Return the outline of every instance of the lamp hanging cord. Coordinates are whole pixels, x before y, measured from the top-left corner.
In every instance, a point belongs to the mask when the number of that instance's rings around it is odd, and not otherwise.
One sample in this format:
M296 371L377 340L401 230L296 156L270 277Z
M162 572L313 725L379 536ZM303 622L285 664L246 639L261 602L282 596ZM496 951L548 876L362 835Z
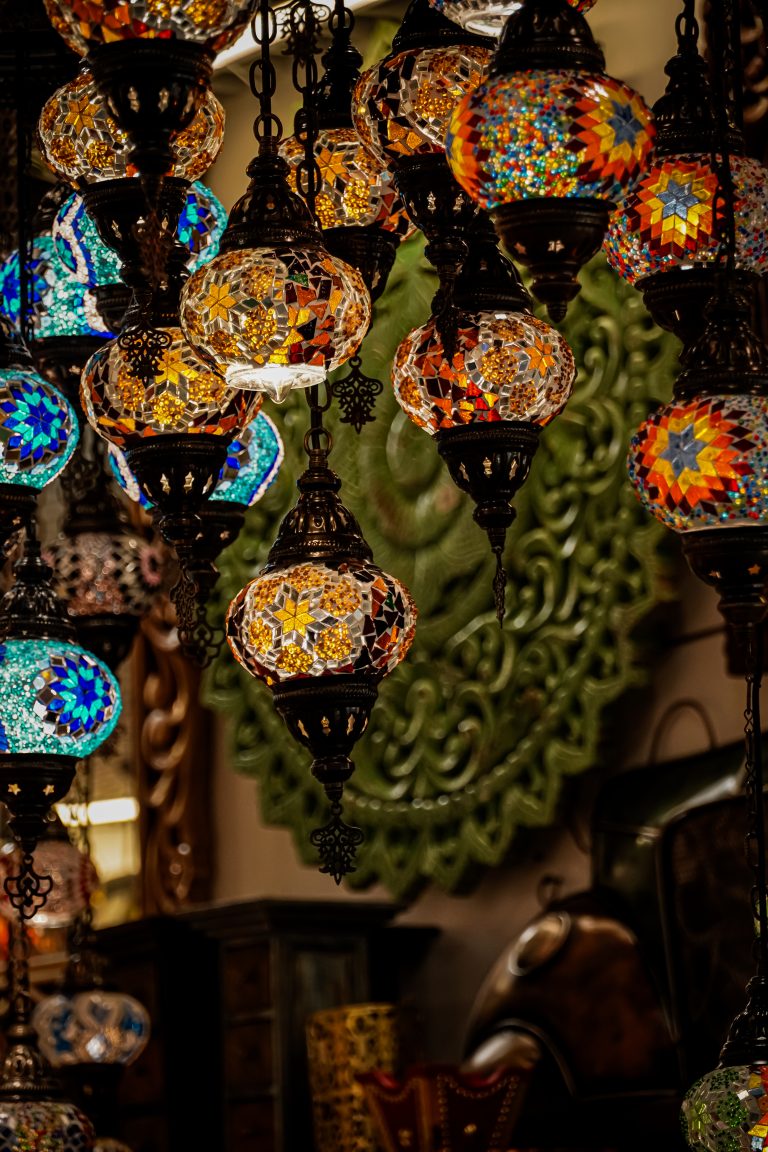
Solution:
M763 790L764 780L760 694L762 675L762 634L758 625L750 622L745 629L747 699L744 715L745 753L745 790L748 807L749 830L746 837L747 859L753 874L752 903L756 929L757 975L768 978L768 920L766 870L766 837Z
M711 45L720 48L717 57L713 59L712 80L716 117L713 154L711 161L718 183L713 202L714 227L720 232L718 263L728 282L735 272L736 246L735 191L731 163L731 139L735 126L735 118L741 114L734 107L733 91L741 89L741 71L737 63L740 51L739 26L732 0L712 0ZM737 38L735 47L732 39L735 34Z
M19 331L25 344L30 337L31 321L30 287L29 278L31 268L32 246L28 226L27 214L29 206L27 171L30 153L30 146L24 117L27 104L27 60L28 54L26 4L18 4L16 19L15 75L16 97L15 113L16 133L16 171L17 231L19 274Z
M260 0L259 7L251 22L251 29L254 40L260 47L260 56L251 65L249 71L249 83L251 90L259 105L259 114L254 121L253 133L259 147L259 155L275 155L282 137L283 128L281 120L272 110L272 99L276 91L276 73L271 57L270 45L274 42L277 36L277 20L268 0Z

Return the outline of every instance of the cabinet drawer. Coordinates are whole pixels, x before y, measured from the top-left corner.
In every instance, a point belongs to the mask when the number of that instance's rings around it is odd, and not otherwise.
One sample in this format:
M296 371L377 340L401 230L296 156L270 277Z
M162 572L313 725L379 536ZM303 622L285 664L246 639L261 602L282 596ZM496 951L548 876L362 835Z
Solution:
M278 1152L275 1118L275 1106L271 1101L265 1100L232 1105L228 1110L228 1127L229 1139L227 1145L227 1152Z
M224 1008L227 1018L267 1008L271 1005L270 954L269 945L259 943L246 946L228 948L222 958L222 975Z
M231 1025L227 1028L224 1040L224 1060L227 1096L231 1097L246 1096L271 1087L274 1075L273 1054L273 1031L271 1021L265 1020L245 1024Z

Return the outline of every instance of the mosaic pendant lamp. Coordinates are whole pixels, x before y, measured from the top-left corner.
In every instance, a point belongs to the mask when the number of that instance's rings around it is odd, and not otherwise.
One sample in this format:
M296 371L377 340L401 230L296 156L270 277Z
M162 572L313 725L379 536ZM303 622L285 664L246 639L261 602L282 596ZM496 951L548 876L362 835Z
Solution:
M583 16L563 0L523 0L522 6L509 17L486 80L456 104L445 145L453 174L468 194L491 214L499 236L511 256L531 270L534 294L547 306L552 319L560 320L578 289L577 271L600 249L611 213L633 189L647 168L654 133L649 111L639 94L604 73L604 59Z
M407 335L396 351L392 377L397 400L409 418L432 435L455 483L475 501L474 520L486 531L498 564L494 586L498 621L503 621L506 577L502 566L506 531L516 517L512 499L526 479L539 442L539 431L564 408L571 391L576 369L567 343L554 328L531 314L530 301L511 262L500 254L492 225L482 216L471 235L468 255L456 286L457 316L455 342L449 355L434 317Z
M432 6L451 20L476 33L496 38L500 36L508 17L522 6L522 0L429 0ZM568 0L569 5L578 11L584 13L593 7L595 0Z
M327 468L328 440L324 430L315 426L308 438L309 466L298 481L300 495L297 504L285 517L263 570L240 591L227 610L226 636L237 662L271 689L275 706L295 738L312 752L312 773L322 785L331 804L331 820L310 837L320 853L321 871L330 874L337 883L352 870L362 833L342 820L343 785L353 772L352 749L367 727L381 678L391 672L406 655L415 631L416 609L404 585L378 568L354 518L339 500L340 480Z

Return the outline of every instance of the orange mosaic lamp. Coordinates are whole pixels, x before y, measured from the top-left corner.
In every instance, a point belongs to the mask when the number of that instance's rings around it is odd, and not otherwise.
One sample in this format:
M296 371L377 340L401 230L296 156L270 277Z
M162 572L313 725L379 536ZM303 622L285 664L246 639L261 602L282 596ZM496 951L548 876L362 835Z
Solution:
M627 85L604 74L604 59L583 16L563 0L525 0L508 20L487 80L462 98L453 112L446 141L448 160L456 180L474 200L491 213L500 238L514 258L532 270L534 294L546 304L553 319L562 319L569 301L578 293L577 272L601 246L611 212L633 188L647 167L654 135L649 111L642 98Z
M408 590L395 578L379 569L352 513L339 500L340 480L327 466L329 439L321 423L319 407L314 408L313 426L307 437L309 466L298 481L299 501L284 519L263 570L233 599L227 614L226 635L235 658L252 675L260 679L271 689L275 705L294 737L313 753L312 772L331 802L331 821L312 832L311 840L319 854L322 870L338 882L353 869L356 851L363 838L361 830L343 822L341 802L344 784L353 772L352 749L367 727L380 680L404 659L413 641L417 612Z

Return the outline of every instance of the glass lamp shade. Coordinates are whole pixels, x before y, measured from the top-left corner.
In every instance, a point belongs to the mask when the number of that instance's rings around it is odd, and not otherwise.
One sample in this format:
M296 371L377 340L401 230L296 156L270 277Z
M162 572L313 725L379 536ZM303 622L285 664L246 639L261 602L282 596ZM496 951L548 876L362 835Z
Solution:
M259 500L275 480L284 457L284 447L279 432L270 418L264 412L260 412L228 446L226 462L222 468L214 491L209 498L209 504L224 501L250 507ZM123 453L115 445L109 444L109 460L111 469L119 485L129 498L148 510L153 506L140 487Z
M53 26L72 50L82 56L97 45L136 39L181 39L204 45L217 52L225 48L240 36L253 10L253 0L196 0L192 2L157 0L44 0L47 14Z
M763 525L768 524L768 399L759 396L743 395L739 396L704 396L665 405L646 419L631 441L628 459L629 478L645 508L661 522L681 534L709 528Z
M44 160L56 175L79 187L97 182L139 175L138 171L129 161L130 148L127 135L121 130L94 82L90 69L83 67L77 77L56 91L44 105L38 124L38 144ZM203 175L215 160L222 143L224 131L224 111L216 97L209 91L196 115L187 127L172 137L170 144L174 159L170 175L192 181Z
M93 1152L132 1152L132 1150L123 1142L110 1137L99 1137L94 1145Z
M658 160L611 219L604 247L609 263L624 279L633 284L652 274L675 267L714 263L717 259L720 228L712 210L719 181L708 157L700 155L682 155ZM768 265L768 179L763 165L751 157L732 156L731 163L735 194L736 236L736 267L762 275Z
M523 0L428 0L433 8L473 33L495 37L499 36L509 15L521 7ZM594 4L596 0L567 0L570 6L576 10L583 13L589 10Z
M358 134L352 127L320 128L315 147L315 153L321 184L315 200L316 213L321 226L326 229L348 226L364 227L375 225L400 237L410 235L414 230L396 190L390 173L363 145ZM282 142L279 152L290 168L288 179L292 191L297 192L297 169L304 160L304 145L293 135Z
M123 993L95 988L72 995L56 994L46 997L35 1006L32 1019L41 1052L54 1068L75 1064L130 1064L140 1055L149 1040L150 1022L147 1011L136 999Z
M78 424L73 410L62 394L35 372L17 368L0 369L0 483L23 486L39 490L57 478L70 460L78 440Z
M72 535L61 534L45 551L44 557L54 570L54 586L57 593L66 603L70 616L85 617L96 615L137 616L143 615L153 594L157 592L162 581L162 559L157 549L146 541L129 533L79 532Z
M230 438L253 417L261 402L261 397L228 388L223 378L186 343L180 328L168 328L172 343L162 352L158 372L151 380L143 381L133 372L129 355L116 339L100 348L88 361L82 373L81 399L88 421L97 433L110 442L121 445L166 434L196 435L205 434Z
M249 673L264 680L268 685L304 678L355 674L378 679L392 670L406 655L414 638L416 609L406 587L371 563L350 562L335 568L323 562L305 562L263 572L245 586L229 606L226 627L228 641L237 660Z
M79 646L68 641L48 639L7 639L0 646L0 753L51 755L85 758L97 749L113 731L121 711L120 691L116 680L107 667Z
M221 366L230 386L266 392L279 403L293 389L317 384L356 352L369 327L371 311L370 296L358 271L322 250L264 248L222 252L190 277L182 293L181 322L190 343Z
M9 1099L0 1100L0 1152L25 1152L31 1150L54 1149L58 1152L89 1152L93 1149L94 1133L90 1120L74 1105L65 1101L50 1099Z
M481 207L491 211L511 202L533 198L592 198L619 204L646 170L654 135L650 111L640 96L625 84L605 75L565 70L532 70L497 75L464 96L456 105L445 142L449 163L456 180Z
M97 309L92 293L74 277L66 265L59 259L51 234L34 237L29 267L31 338L36 341L62 337L110 335ZM14 251L0 266L0 312L17 327L20 319L20 269L18 252Z
M759 1152L768 1144L768 1065L740 1065L732 1067L720 1068L704 1076L689 1090L683 1102L681 1118L684 1134L691 1148L711 1152Z
M35 850L35 865L41 874L52 877L53 885L44 905L36 911L34 919L36 928L53 929L69 926L85 908L98 884L98 876L91 860L66 838L58 839L42 839ZM0 848L0 881L18 872L17 847L12 840ZM5 919L15 920L17 915L3 888L0 892L0 913Z
M352 105L355 128L366 147L384 164L394 165L411 156L443 152L447 129L456 105L463 96L482 82L491 57L489 49L471 45L447 45L433 48L409 49L387 58L362 74L354 89Z
M454 354L448 358L434 318L410 333L398 347L393 368L393 383L398 402L413 422L433 435L443 429L499 421L522 421L544 426L563 409L570 395L575 373L574 358L566 342L552 326L527 313L497 313L488 311L460 315Z
M104 243L79 194L74 192L60 208L53 223L52 236L57 256L79 282L90 288L118 282L120 278L120 260L115 251ZM176 232L178 238L190 252L188 268L194 270L217 253L226 222L226 211L213 193L198 181L189 190Z

